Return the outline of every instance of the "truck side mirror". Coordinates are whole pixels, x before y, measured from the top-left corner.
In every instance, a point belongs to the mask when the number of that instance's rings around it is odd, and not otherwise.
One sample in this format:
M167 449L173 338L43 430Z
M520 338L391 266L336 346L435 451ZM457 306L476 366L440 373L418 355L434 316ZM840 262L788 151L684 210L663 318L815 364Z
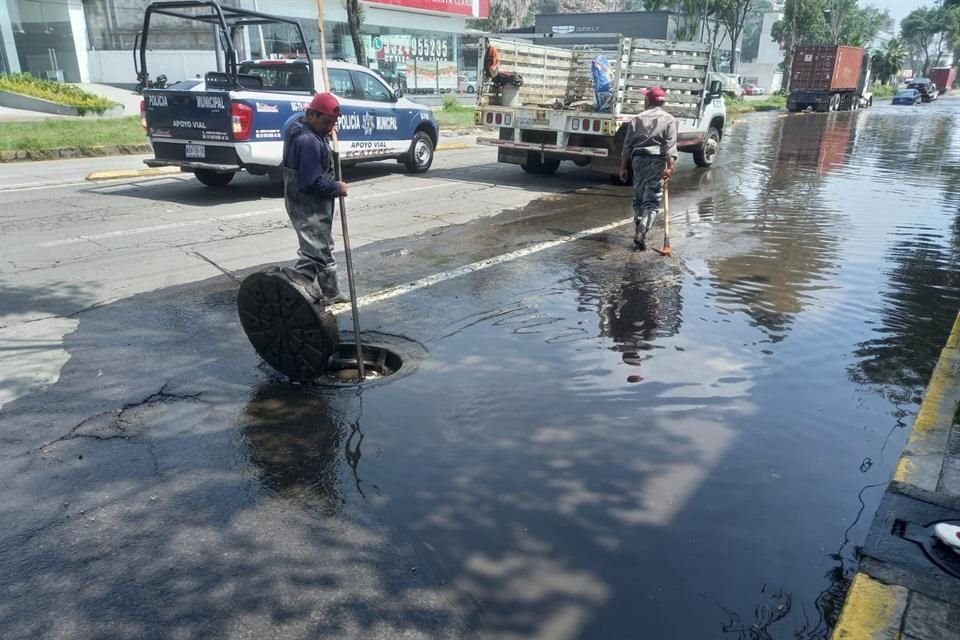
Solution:
M712 97L717 98L721 96L722 90L722 82L718 80L713 80L715 81L710 82L709 88L709 92Z
M393 97L394 101L396 101L402 98L403 98L403 93L402 89L398 88L394 91Z

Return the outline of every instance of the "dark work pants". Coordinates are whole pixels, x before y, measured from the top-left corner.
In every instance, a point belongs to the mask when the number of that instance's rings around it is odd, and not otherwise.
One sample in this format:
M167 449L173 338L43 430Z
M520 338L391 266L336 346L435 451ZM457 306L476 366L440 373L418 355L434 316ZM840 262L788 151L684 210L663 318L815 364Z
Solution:
M661 211L663 202L663 175L666 168L666 158L662 156L653 156L641 154L635 154L632 158L634 196L633 204L636 238L642 239L650 229L657 214Z

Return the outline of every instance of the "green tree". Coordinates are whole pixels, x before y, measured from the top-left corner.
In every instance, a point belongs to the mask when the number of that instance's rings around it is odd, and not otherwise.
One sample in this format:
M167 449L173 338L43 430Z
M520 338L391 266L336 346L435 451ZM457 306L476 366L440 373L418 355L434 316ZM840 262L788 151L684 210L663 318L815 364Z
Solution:
M344 0L344 4L347 14L347 19L356 58L358 64L366 66L367 61L364 42L360 30L362 24L364 19L364 7L359 0Z
M730 72L735 74L736 66L736 57L737 43L743 31L745 22L751 10L754 0L716 0L717 8L717 18L725 27L730 43Z
M893 38L886 43L883 49L874 50L871 55L871 59L874 75L880 80L882 84L886 84L903 69L903 63L908 53L901 39Z
M901 22L901 36L921 66L921 75L926 76L931 68L939 65L949 42L947 30L947 19L951 12L943 7L938 6L933 8L923 7L913 11Z
M826 10L833 43L851 46L862 47L867 46L890 19L888 12L880 10L872 6L859 7L856 0L828 0Z
M772 34L773 39L782 45L785 51L781 89L786 91L789 87L794 47L800 45L825 43L829 41L830 33L825 17L825 0L786 0L783 19L773 25Z

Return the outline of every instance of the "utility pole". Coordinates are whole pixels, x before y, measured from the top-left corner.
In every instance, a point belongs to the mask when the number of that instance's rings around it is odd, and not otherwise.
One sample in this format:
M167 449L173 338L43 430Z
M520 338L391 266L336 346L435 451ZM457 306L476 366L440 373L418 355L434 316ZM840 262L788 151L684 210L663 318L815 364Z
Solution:
M357 363L358 379L362 382L365 378L365 369L361 337L355 278L355 272L353 266L351 245L346 216L344 195L340 195L338 199L340 213L344 252L348 278ZM323 0L317 0L318 24L320 43L320 49L319 53L324 86L323 91L332 92L326 58L324 12ZM342 178L342 167L339 150L338 136L335 128L332 135L334 157L335 179L339 182ZM308 57L311 52L307 51Z

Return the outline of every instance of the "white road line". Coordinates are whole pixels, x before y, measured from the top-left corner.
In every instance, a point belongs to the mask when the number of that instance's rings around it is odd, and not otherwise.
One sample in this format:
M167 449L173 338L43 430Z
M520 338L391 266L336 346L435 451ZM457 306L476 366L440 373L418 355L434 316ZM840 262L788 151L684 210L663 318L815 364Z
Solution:
M357 301L359 307L368 306L394 298L456 278L512 261L604 232L632 223L633 218L623 220L569 234L558 239L544 242L472 263L447 271L439 273L408 283L359 297ZM329 307L332 312L342 312L350 309L350 305L345 303Z
M48 248L85 242L91 240L97 240L176 229L187 227L225 222L264 215L282 213L282 208L274 208L242 213L171 223L85 235L38 243L38 247ZM353 197L348 196L347 202L364 201L379 198L396 196L408 193L450 186L453 183L443 182L441 183Z
M67 187L88 184L85 180L77 182L61 182L51 183L47 182L33 183L25 183L8 187L4 187L0 188L0 194L5 193L29 191Z
M263 215L278 213L278 208L268 209L188 221L164 224L86 235L39 243L38 247L53 247L109 238L176 229L192 226L210 224L247 218Z

